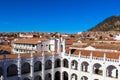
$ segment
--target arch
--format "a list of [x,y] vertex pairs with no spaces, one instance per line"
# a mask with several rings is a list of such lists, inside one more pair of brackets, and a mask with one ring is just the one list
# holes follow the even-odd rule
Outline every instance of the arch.
[[63,73],[63,80],[68,80],[68,74],[65,70]]
[[102,75],[102,71],[103,73],[102,69],[102,65],[98,63],[97,63],[93,65],[93,70],[94,74],[97,74]]
[[75,60],[74,59],[71,63],[71,69],[73,69],[77,70],[78,68],[78,62]]
[[23,64],[21,68],[21,73],[24,74],[30,73],[30,64],[26,62],[26,63]]
[[63,62],[63,67],[64,67],[68,68],[69,64],[68,66],[69,63],[67,59],[64,59]]
[[7,67],[7,76],[14,76],[18,74],[17,65],[13,64],[12,64],[11,65]]
[[88,72],[88,69],[89,63],[85,61],[81,63],[81,71]]
[[34,79],[35,80],[42,80],[41,76],[37,75]]
[[61,43],[60,47],[62,53],[63,51],[63,45]]
[[71,54],[73,54],[76,50],[77,49],[71,49]]
[[34,72],[39,71],[43,70],[42,69],[42,63],[40,61],[36,61],[38,62],[35,62],[34,67]]
[[0,76],[3,75],[3,70],[1,66],[0,69]]
[[45,80],[52,80],[51,74],[49,72],[46,76],[45,74]]
[[22,80],[31,80],[27,77]]
[[81,80],[88,80],[88,77],[84,76],[83,77],[82,75]]
[[109,65],[106,70],[107,70],[106,73],[108,77],[117,78],[118,78],[118,69],[113,65]]
[[78,80],[77,77],[77,75],[76,74],[72,74],[71,76],[71,80]]
[[52,61],[51,60],[47,60],[45,63],[45,70],[51,69],[52,67]]
[[56,59],[55,62],[55,66],[54,67],[56,68],[61,67],[61,60],[60,59]]
[[55,79],[53,80],[61,80],[60,77],[60,72],[58,70],[55,74]]

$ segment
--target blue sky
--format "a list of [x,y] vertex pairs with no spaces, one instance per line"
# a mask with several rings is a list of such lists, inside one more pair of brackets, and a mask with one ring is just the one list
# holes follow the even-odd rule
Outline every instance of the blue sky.
[[85,31],[96,25],[100,22],[104,20],[106,18],[115,15],[120,15],[120,0],[0,0],[0,32],[29,32],[33,31],[42,32],[53,32],[72,33],[76,33],[80,31]]

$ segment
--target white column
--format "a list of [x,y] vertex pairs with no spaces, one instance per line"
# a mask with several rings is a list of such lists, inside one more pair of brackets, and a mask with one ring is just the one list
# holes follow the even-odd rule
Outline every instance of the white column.
[[60,75],[61,80],[63,80],[63,75],[62,71],[63,65],[63,59],[61,59],[61,77]]
[[44,74],[45,70],[45,59],[44,50],[42,53],[42,80],[45,80],[45,72]]
[[52,51],[52,80],[54,80],[54,53]]
[[86,70],[86,66],[84,64],[83,66],[83,70],[85,73]]
[[57,44],[57,53],[60,53],[60,39],[56,40],[58,41]]
[[63,45],[63,53],[65,53],[65,38],[62,43]]
[[113,69],[112,71],[112,75],[110,76],[115,77],[116,77],[116,69]]
[[91,69],[87,71],[91,72],[90,73],[90,75],[88,79],[88,80],[92,80],[93,69],[92,62],[92,56],[93,58],[92,53],[91,51],[90,56],[90,63],[88,67],[88,69]]
[[104,52],[103,64],[102,68],[103,72],[103,80],[106,80],[106,64],[105,66],[106,58],[106,54]]
[[69,71],[68,76],[68,80],[71,80],[71,60],[69,55],[69,61],[68,59],[69,65]]
[[4,68],[3,72],[4,70],[3,74],[4,80],[7,80],[7,67],[6,62],[7,64],[6,58],[7,60],[6,55],[5,53],[3,56],[3,68]]
[[118,70],[118,80],[120,80],[120,56],[119,54],[119,59]]
[[109,76],[109,72],[110,71],[106,70],[106,76]]
[[17,65],[18,69],[17,67],[18,71],[18,80],[21,80],[21,56],[19,52],[18,54],[18,64]]
[[78,80],[81,80],[81,59],[80,61],[81,57],[81,51],[79,54],[78,66],[77,70],[78,68]]
[[2,74],[0,78],[2,80],[4,80],[4,78]]
[[69,58],[71,55],[71,50],[69,50]]
[[32,52],[31,54],[31,61],[30,65],[31,63],[30,68],[30,75],[32,80],[34,80],[34,57]]

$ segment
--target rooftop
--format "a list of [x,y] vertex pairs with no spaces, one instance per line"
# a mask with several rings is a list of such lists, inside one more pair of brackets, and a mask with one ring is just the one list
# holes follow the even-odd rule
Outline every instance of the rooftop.
[[19,43],[24,44],[22,43],[27,44],[37,44],[41,42],[42,41],[49,40],[45,38],[40,39],[42,38],[18,38],[20,39],[16,39],[11,42],[15,43]]

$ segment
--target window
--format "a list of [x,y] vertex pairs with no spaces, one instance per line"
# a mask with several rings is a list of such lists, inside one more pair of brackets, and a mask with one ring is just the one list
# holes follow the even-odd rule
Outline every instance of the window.
[[15,50],[18,51],[18,49]]
[[35,44],[33,44],[32,47],[35,47]]
[[49,50],[51,50],[51,45],[49,45]]

